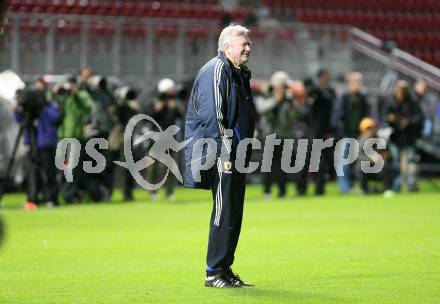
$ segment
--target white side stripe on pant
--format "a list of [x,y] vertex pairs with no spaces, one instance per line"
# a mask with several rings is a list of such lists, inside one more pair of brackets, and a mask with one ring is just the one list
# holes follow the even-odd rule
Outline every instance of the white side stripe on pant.
[[222,159],[218,158],[217,163],[217,168],[219,176],[219,181],[217,187],[215,205],[216,206],[214,224],[215,226],[219,226],[220,216],[221,218],[222,204],[222,167],[221,160]]

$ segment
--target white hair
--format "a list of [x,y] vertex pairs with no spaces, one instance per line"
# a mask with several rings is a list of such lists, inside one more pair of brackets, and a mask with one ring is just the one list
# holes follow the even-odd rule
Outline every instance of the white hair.
[[273,73],[270,80],[270,84],[273,86],[287,85],[290,81],[290,77],[287,72],[282,71],[278,71],[274,73]]
[[346,77],[346,81],[349,82],[354,80],[358,81],[362,81],[363,79],[363,77],[361,73],[356,71],[348,73]]
[[225,44],[230,42],[232,38],[236,37],[237,36],[247,36],[247,35],[249,31],[250,30],[245,27],[238,24],[232,23],[231,24],[223,29],[219,37],[218,42],[218,50],[224,51],[224,46]]

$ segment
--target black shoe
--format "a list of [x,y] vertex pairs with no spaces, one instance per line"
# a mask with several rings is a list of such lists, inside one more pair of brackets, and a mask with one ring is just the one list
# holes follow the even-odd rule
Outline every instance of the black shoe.
[[235,284],[234,284],[227,278],[229,278],[226,274],[222,273],[223,274],[218,274],[210,276],[211,275],[207,275],[205,281],[205,287],[218,288],[233,288],[242,287]]
[[226,274],[226,276],[230,283],[231,283],[237,286],[238,287],[247,286],[245,287],[254,286],[253,284],[248,282],[243,282],[245,281],[241,280],[239,276],[233,272],[231,268],[230,268]]

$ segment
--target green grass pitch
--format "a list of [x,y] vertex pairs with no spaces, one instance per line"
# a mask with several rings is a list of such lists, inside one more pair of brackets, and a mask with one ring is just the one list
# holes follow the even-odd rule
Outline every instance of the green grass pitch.
[[247,190],[243,227],[233,270],[257,287],[228,290],[204,289],[205,258],[211,205],[209,192],[179,188],[176,194],[178,200],[173,203],[163,200],[151,202],[144,191],[136,191],[136,202],[122,204],[118,193],[114,202],[107,204],[84,204],[52,209],[41,208],[33,212],[27,212],[18,208],[24,199],[24,195],[7,195],[4,200],[5,207],[0,211],[7,228],[6,237],[0,249],[0,303],[26,304],[31,303],[278,303],[440,303],[440,193],[431,188],[416,194],[404,193],[389,199],[378,196],[337,195],[334,185],[326,197],[291,197],[286,200],[263,200],[260,187],[249,186]]

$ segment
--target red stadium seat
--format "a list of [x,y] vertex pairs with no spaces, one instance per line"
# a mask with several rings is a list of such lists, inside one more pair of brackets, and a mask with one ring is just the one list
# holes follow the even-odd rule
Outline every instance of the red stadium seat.
[[178,31],[178,27],[175,25],[163,24],[159,24],[154,27],[154,31],[155,35],[163,37],[174,37],[176,36]]
[[147,29],[145,25],[143,24],[125,24],[123,27],[122,35],[123,34],[124,36],[137,37],[141,37],[146,35]]
[[276,29],[274,32],[274,36],[276,39],[283,40],[294,40],[294,31],[291,29]]
[[55,30],[57,33],[61,33],[70,34],[79,33],[81,30],[81,24],[77,21],[73,21],[59,20],[56,25]]
[[188,28],[186,33],[188,38],[203,38],[208,36],[209,34],[209,30],[206,26],[200,25],[193,25]]
[[98,22],[100,23],[93,22],[90,27],[90,34],[93,36],[108,36],[112,35],[115,30],[115,28],[113,24]]
[[46,20],[30,19],[32,20],[26,20],[21,23],[20,26],[21,31],[24,32],[41,33],[46,32],[48,28],[48,21]]

